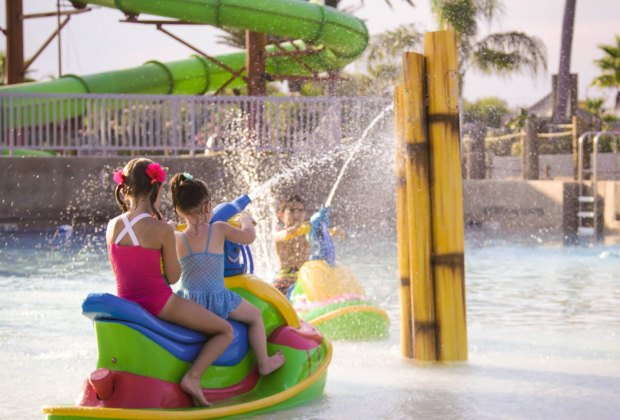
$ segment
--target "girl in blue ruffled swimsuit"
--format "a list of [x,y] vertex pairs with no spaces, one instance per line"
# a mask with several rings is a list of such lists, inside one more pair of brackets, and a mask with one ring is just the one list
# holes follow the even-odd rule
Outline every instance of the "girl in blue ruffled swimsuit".
[[282,366],[286,360],[281,352],[268,357],[266,342],[265,330],[260,309],[226,288],[224,282],[224,244],[226,240],[240,244],[249,244],[255,240],[254,220],[248,215],[242,215],[239,220],[240,229],[224,222],[210,223],[212,207],[210,196],[206,183],[193,177],[187,173],[178,173],[171,179],[171,195],[174,208],[178,215],[187,222],[185,231],[176,233],[176,245],[182,271],[177,294],[201,305],[223,318],[230,318],[247,324],[249,341],[257,359],[258,369],[262,375],[267,375]]

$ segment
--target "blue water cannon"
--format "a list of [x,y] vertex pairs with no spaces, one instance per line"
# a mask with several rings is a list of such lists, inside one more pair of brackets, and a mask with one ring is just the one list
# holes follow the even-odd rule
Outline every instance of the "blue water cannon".
[[323,207],[310,217],[310,232],[308,233],[308,237],[311,247],[311,251],[310,260],[325,260],[328,264],[333,265],[335,264],[335,249],[331,235],[329,231],[329,207]]
[[[242,245],[233,243],[229,241],[225,241],[224,250],[225,263],[224,272],[225,277],[228,277],[248,272],[252,273],[254,268],[252,256],[248,245]],[[249,195],[243,195],[230,202],[222,203],[218,205],[214,208],[212,217],[210,223],[221,221],[227,222],[232,217],[244,210],[251,201]]]
[[228,221],[232,217],[244,210],[251,201],[250,197],[247,195],[242,195],[230,202],[221,203],[214,208],[212,217],[210,223],[213,223],[219,221]]

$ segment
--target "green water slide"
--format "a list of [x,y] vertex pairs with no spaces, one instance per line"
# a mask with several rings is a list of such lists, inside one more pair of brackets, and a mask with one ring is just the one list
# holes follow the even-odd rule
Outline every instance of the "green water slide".
[[[119,9],[127,15],[147,14],[220,27],[244,29],[297,40],[283,45],[287,50],[299,49],[313,52],[293,57],[284,55],[266,57],[266,72],[275,75],[311,76],[313,72],[319,72],[338,69],[355,60],[366,49],[368,33],[363,21],[332,8],[299,0],[168,0],[164,1],[148,0],[73,0],[73,4],[86,6],[90,4]],[[221,66],[201,56],[194,56],[185,60],[169,62],[150,61],[138,67],[83,76],[66,75],[56,80],[13,85],[0,88],[0,93],[46,93],[90,94],[109,93],[132,94],[201,94],[219,89],[231,78],[231,73]],[[245,51],[214,57],[228,67],[237,70],[245,66]],[[246,84],[239,76],[227,87],[238,87]],[[268,46],[267,51],[279,51],[275,46]]]

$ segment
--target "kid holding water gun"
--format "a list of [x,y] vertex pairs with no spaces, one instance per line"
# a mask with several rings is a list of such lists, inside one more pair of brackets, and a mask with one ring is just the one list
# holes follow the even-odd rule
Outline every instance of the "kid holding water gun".
[[267,375],[282,366],[286,360],[280,350],[270,357],[267,352],[266,335],[261,312],[257,307],[226,288],[224,282],[224,244],[226,240],[239,244],[249,244],[255,240],[254,220],[248,215],[244,214],[239,218],[240,229],[226,222],[210,223],[212,212],[212,203],[210,193],[205,182],[194,178],[190,173],[178,173],[171,180],[171,194],[173,206],[178,216],[186,221],[186,228],[181,232],[176,232],[176,246],[182,269],[180,288],[178,295],[196,302],[223,318],[230,318],[247,324],[250,345],[255,353],[260,374]]

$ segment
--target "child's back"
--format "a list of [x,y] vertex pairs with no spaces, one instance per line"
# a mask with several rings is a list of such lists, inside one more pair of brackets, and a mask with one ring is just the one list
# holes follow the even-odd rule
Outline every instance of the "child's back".
[[133,214],[125,213],[109,222],[106,236],[109,247],[109,253],[111,265],[116,278],[117,294],[118,296],[138,303],[154,315],[158,315],[172,293],[162,274],[161,262],[162,258],[162,250],[161,231],[167,229],[167,225],[155,219],[148,213]]
[[224,244],[226,240],[240,244],[249,244],[255,240],[254,220],[249,215],[240,215],[238,228],[224,222],[217,222],[210,224],[212,209],[211,197],[206,184],[200,180],[196,180],[188,173],[174,175],[171,184],[171,195],[175,211],[187,222],[185,230],[181,233],[176,233],[176,247],[183,268],[181,277],[182,285],[177,294],[200,304],[224,318],[230,318],[247,324],[250,344],[256,355],[259,373],[266,376],[284,364],[285,358],[280,351],[270,357],[267,352],[266,335],[261,312],[257,307],[226,288],[224,282]]
[[227,289],[224,284],[224,256],[222,250],[221,240],[212,241],[212,236],[219,236],[217,230],[221,226],[217,223],[206,227],[206,242],[203,234],[190,239],[186,232],[176,233],[183,245],[177,249],[180,259],[182,271],[178,295],[191,300],[205,307],[223,318],[228,318],[230,312],[237,308],[241,300],[240,296]]

